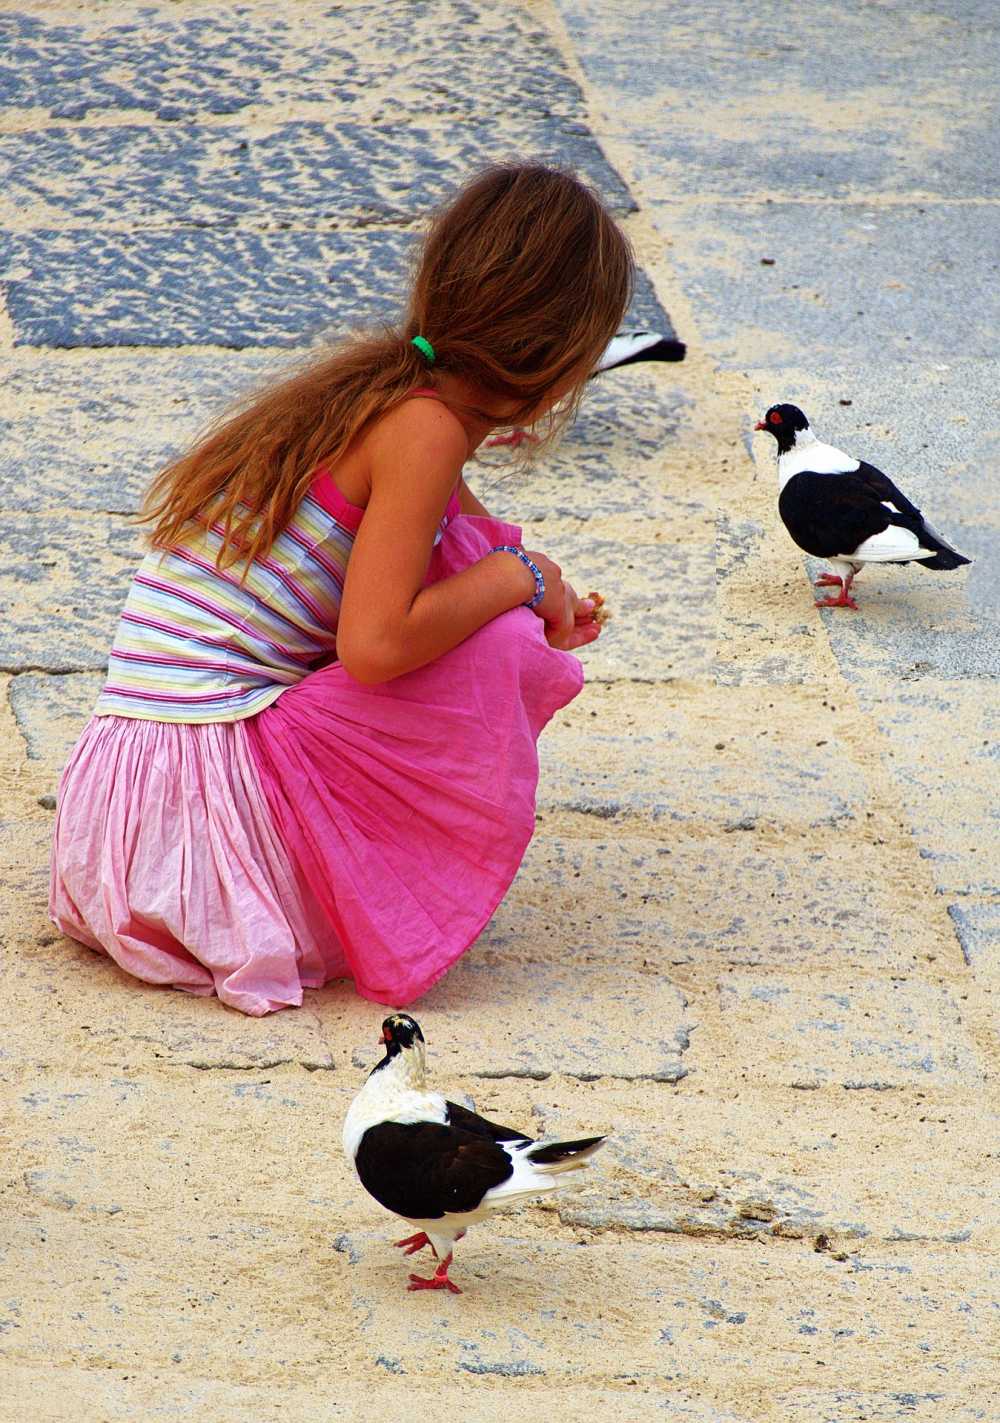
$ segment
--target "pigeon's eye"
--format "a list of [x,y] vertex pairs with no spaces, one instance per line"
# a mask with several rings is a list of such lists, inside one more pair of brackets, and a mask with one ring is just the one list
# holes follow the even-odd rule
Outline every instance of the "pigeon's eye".
[[782,417],[780,413],[776,411],[773,411],[769,414],[768,419],[771,424],[778,425],[782,424]]

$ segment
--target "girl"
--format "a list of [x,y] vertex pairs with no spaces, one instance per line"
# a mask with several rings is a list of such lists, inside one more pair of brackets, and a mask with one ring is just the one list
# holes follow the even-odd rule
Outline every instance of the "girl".
[[569,175],[536,165],[492,167],[470,183],[434,223],[424,243],[404,327],[348,344],[248,403],[156,478],[147,508],[153,546],[135,577],[111,652],[107,684],[61,779],[49,909],[59,928],[147,982],[173,985],[257,1015],[302,1002],[302,990],[348,974],[367,998],[401,1007],[427,991],[479,934],[512,881],[533,829],[538,736],[550,717],[580,691],[582,667],[568,652],[597,637],[593,601],[579,599],[550,558],[522,550],[520,529],[493,519],[464,483],[461,467],[490,431],[513,424],[562,424],[627,307],[634,268],[627,241],[592,192]]

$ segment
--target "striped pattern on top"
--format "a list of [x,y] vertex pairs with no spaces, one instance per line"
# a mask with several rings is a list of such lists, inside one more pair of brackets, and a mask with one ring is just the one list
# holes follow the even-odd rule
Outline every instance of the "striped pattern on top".
[[[320,662],[335,658],[337,625],[347,563],[364,511],[346,501],[327,472],[318,476],[287,528],[279,536],[266,558],[254,560],[242,585],[239,570],[214,566],[221,543],[221,527],[194,528],[184,540],[167,550],[151,550],[139,567],[123,611],[109,661],[108,677],[94,713],[180,723],[229,722],[252,716],[271,703],[288,686],[296,684]],[[442,520],[442,528],[460,511],[454,495]]]

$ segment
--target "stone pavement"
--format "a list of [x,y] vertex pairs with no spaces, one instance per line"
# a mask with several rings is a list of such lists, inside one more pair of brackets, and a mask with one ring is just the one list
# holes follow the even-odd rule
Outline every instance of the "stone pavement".
[[[995,9],[982,3],[739,6],[718,0],[629,9],[610,0],[242,5],[0,3],[0,541],[4,891],[0,903],[8,1009],[1,1047],[3,1230],[0,1234],[0,1419],[300,1423],[418,1409],[491,1421],[505,1416],[801,1423],[999,1419],[1000,1301],[997,1099],[996,556],[996,242]],[[460,1297],[407,1296],[392,1221],[356,1188],[339,1154],[340,1118],[374,1052],[380,1012],[336,984],[264,1022],[126,980],[105,960],[55,935],[44,914],[47,850],[57,772],[91,705],[140,539],[129,518],[152,471],[223,402],[329,328],[390,311],[420,215],[478,162],[515,152],[570,162],[600,187],[632,235],[643,269],[635,316],[661,324],[669,310],[692,353],[683,366],[611,373],[560,450],[529,473],[492,452],[469,475],[481,497],[608,598],[616,617],[588,660],[589,687],[544,737],[539,831],[509,897],[464,962],[418,1006],[438,1083],[484,1112],[546,1132],[612,1131],[600,1170],[586,1188],[480,1227],[459,1248]],[[801,559],[775,520],[773,459],[747,435],[762,407],[780,397],[800,400],[824,435],[886,465],[976,561],[968,572],[867,571],[855,615],[816,613]]]

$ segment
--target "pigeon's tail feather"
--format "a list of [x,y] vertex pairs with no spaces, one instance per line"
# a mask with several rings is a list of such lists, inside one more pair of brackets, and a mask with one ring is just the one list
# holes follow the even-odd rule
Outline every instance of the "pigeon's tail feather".
[[921,533],[921,542],[927,547],[934,551],[934,557],[920,560],[924,567],[934,570],[943,571],[953,570],[970,563],[970,559],[961,554],[950,545],[932,528],[925,521]]
[[554,1172],[576,1169],[584,1164],[587,1159],[597,1151],[607,1138],[601,1136],[573,1141],[553,1142],[547,1143],[534,1147],[525,1154],[535,1167],[546,1168]]
[[566,1173],[588,1170],[590,1158],[606,1140],[602,1136],[573,1141],[549,1142],[531,1145],[516,1143],[504,1144],[514,1168],[511,1176],[501,1184],[489,1191],[484,1199],[484,1204],[489,1211],[521,1200],[560,1189],[565,1185],[562,1178]]

